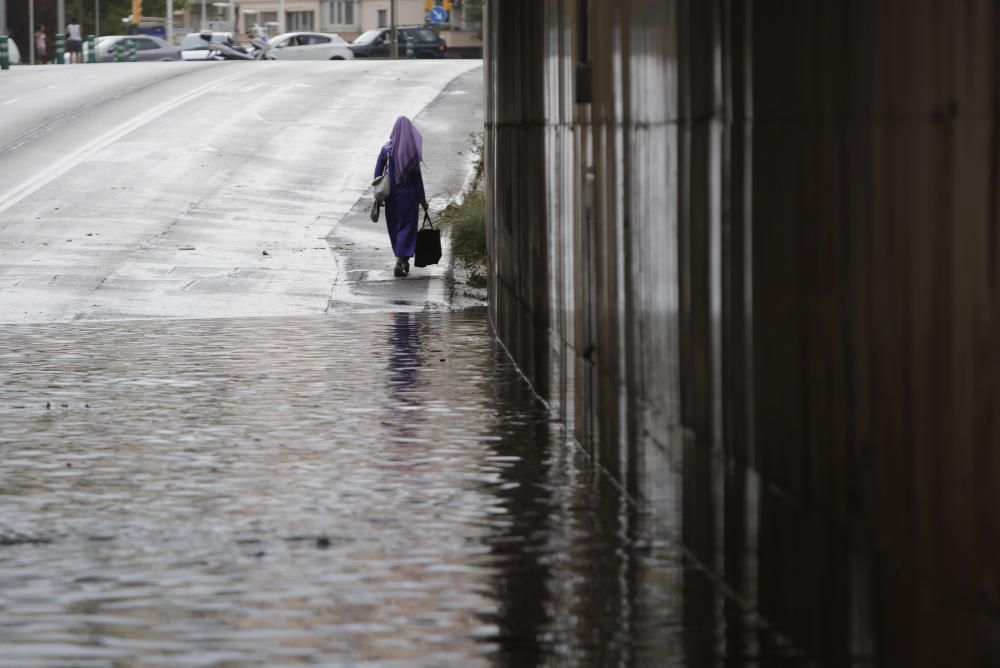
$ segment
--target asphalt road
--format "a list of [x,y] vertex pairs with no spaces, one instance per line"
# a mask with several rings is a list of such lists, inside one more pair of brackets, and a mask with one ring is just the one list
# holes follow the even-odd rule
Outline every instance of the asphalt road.
[[443,264],[400,281],[392,278],[393,257],[383,227],[363,221],[375,156],[397,115],[412,116],[425,135],[425,181],[433,208],[460,193],[471,169],[470,136],[481,129],[481,65],[475,61],[138,63],[14,68],[0,75],[0,322],[47,322],[144,318],[186,318],[305,315],[339,308],[447,304]]

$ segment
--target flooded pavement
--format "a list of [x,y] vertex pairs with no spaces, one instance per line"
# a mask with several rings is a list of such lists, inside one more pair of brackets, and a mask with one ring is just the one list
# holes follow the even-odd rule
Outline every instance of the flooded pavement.
[[[714,584],[685,562],[677,545],[645,536],[636,508],[566,440],[491,336],[484,310],[459,312],[407,312],[271,319],[152,321],[5,326],[0,339],[0,666],[12,666],[539,665],[712,665],[726,660],[721,615],[732,613]],[[758,643],[752,637],[737,660],[755,660]],[[741,632],[758,634],[751,620]]]
[[[482,314],[380,314],[341,318],[149,322],[7,327],[2,334],[0,526],[0,665],[111,665],[132,659],[140,665],[273,665],[284,662],[468,665],[502,654],[589,653],[587,635],[575,639],[551,606],[573,608],[589,587],[581,556],[606,542],[578,456],[557,444],[554,430],[491,340]],[[549,601],[541,589],[554,584]]]

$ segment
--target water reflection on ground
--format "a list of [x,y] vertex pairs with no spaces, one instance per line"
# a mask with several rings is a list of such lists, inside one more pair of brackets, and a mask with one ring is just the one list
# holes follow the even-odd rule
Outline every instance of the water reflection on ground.
[[567,440],[492,338],[484,311],[382,313],[290,319],[152,321],[3,327],[0,338],[0,666],[198,666],[351,665],[408,666],[537,665],[652,666],[791,665],[788,652],[769,652],[764,664],[764,632],[669,540],[649,537],[637,508]]
[[[725,658],[714,652],[717,620],[686,638],[684,590],[700,571],[684,567],[677,546],[645,537],[637,510],[567,442],[494,342],[482,311],[457,313],[390,313],[274,320],[157,321],[4,327],[0,337],[0,666],[275,665],[700,665]],[[702,596],[710,615],[722,598],[710,582]]]

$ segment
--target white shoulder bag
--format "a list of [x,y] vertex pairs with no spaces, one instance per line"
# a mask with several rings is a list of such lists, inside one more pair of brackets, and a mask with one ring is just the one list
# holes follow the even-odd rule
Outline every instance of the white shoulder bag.
[[385,166],[382,174],[374,179],[372,183],[376,203],[383,203],[387,201],[390,195],[391,185],[391,179],[388,172],[389,162],[391,158],[391,152],[387,152],[386,157]]

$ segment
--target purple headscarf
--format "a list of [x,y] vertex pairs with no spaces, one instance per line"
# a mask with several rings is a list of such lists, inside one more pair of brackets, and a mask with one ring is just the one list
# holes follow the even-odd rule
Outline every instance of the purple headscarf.
[[392,152],[395,167],[394,171],[396,183],[406,181],[422,160],[422,136],[407,117],[401,115],[396,121],[391,132],[389,141],[386,145]]

